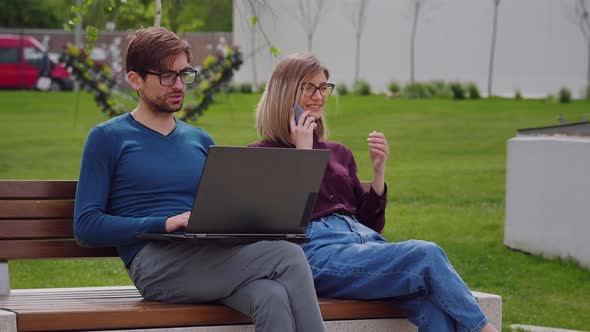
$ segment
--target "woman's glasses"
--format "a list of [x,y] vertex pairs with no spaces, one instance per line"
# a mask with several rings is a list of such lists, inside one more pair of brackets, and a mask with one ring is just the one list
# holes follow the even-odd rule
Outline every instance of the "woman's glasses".
[[301,83],[300,82],[299,87],[301,91],[305,96],[310,97],[314,95],[319,90],[321,95],[325,97],[329,96],[333,91],[335,86],[333,83],[324,83],[319,85],[321,86],[317,86],[312,83]]

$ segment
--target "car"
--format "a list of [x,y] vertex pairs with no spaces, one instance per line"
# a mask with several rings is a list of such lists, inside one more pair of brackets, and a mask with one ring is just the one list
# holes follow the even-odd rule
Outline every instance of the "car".
[[49,90],[57,91],[62,90],[72,90],[74,85],[73,81],[69,73],[62,64],[48,54],[40,42],[32,36],[11,34],[0,34],[0,89],[35,89],[41,70],[45,70],[51,81],[49,86]]

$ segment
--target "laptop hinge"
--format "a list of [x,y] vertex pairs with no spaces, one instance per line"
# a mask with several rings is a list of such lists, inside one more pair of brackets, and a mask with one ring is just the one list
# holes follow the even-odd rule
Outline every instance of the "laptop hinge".
[[304,234],[286,234],[286,238],[295,238],[306,237],[306,235]]

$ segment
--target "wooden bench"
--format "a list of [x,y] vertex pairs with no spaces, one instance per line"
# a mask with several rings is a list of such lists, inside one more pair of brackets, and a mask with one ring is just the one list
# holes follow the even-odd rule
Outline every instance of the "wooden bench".
[[[109,330],[163,328],[172,332],[177,327],[193,327],[190,331],[204,331],[212,326],[218,326],[214,331],[252,331],[251,320],[246,316],[226,306],[213,304],[201,305],[185,305],[156,302],[144,300],[133,286],[32,289],[10,290],[8,267],[8,260],[87,258],[119,257],[114,248],[89,248],[78,246],[73,237],[72,222],[76,181],[14,181],[0,180],[0,331],[50,331]],[[407,315],[386,301],[361,301],[320,298],[320,307],[329,331],[353,331],[357,330],[374,331],[416,331],[406,320]],[[474,293],[489,318],[498,326],[501,321],[501,300],[499,296],[480,293]]]

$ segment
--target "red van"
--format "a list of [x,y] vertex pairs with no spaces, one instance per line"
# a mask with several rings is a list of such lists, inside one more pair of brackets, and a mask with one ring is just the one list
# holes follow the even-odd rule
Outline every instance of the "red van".
[[58,63],[47,54],[40,42],[33,37],[10,34],[0,34],[0,89],[34,89],[39,76],[41,67],[44,62],[49,66],[48,71],[51,81],[50,90],[72,90],[74,85],[69,73],[62,64]]

